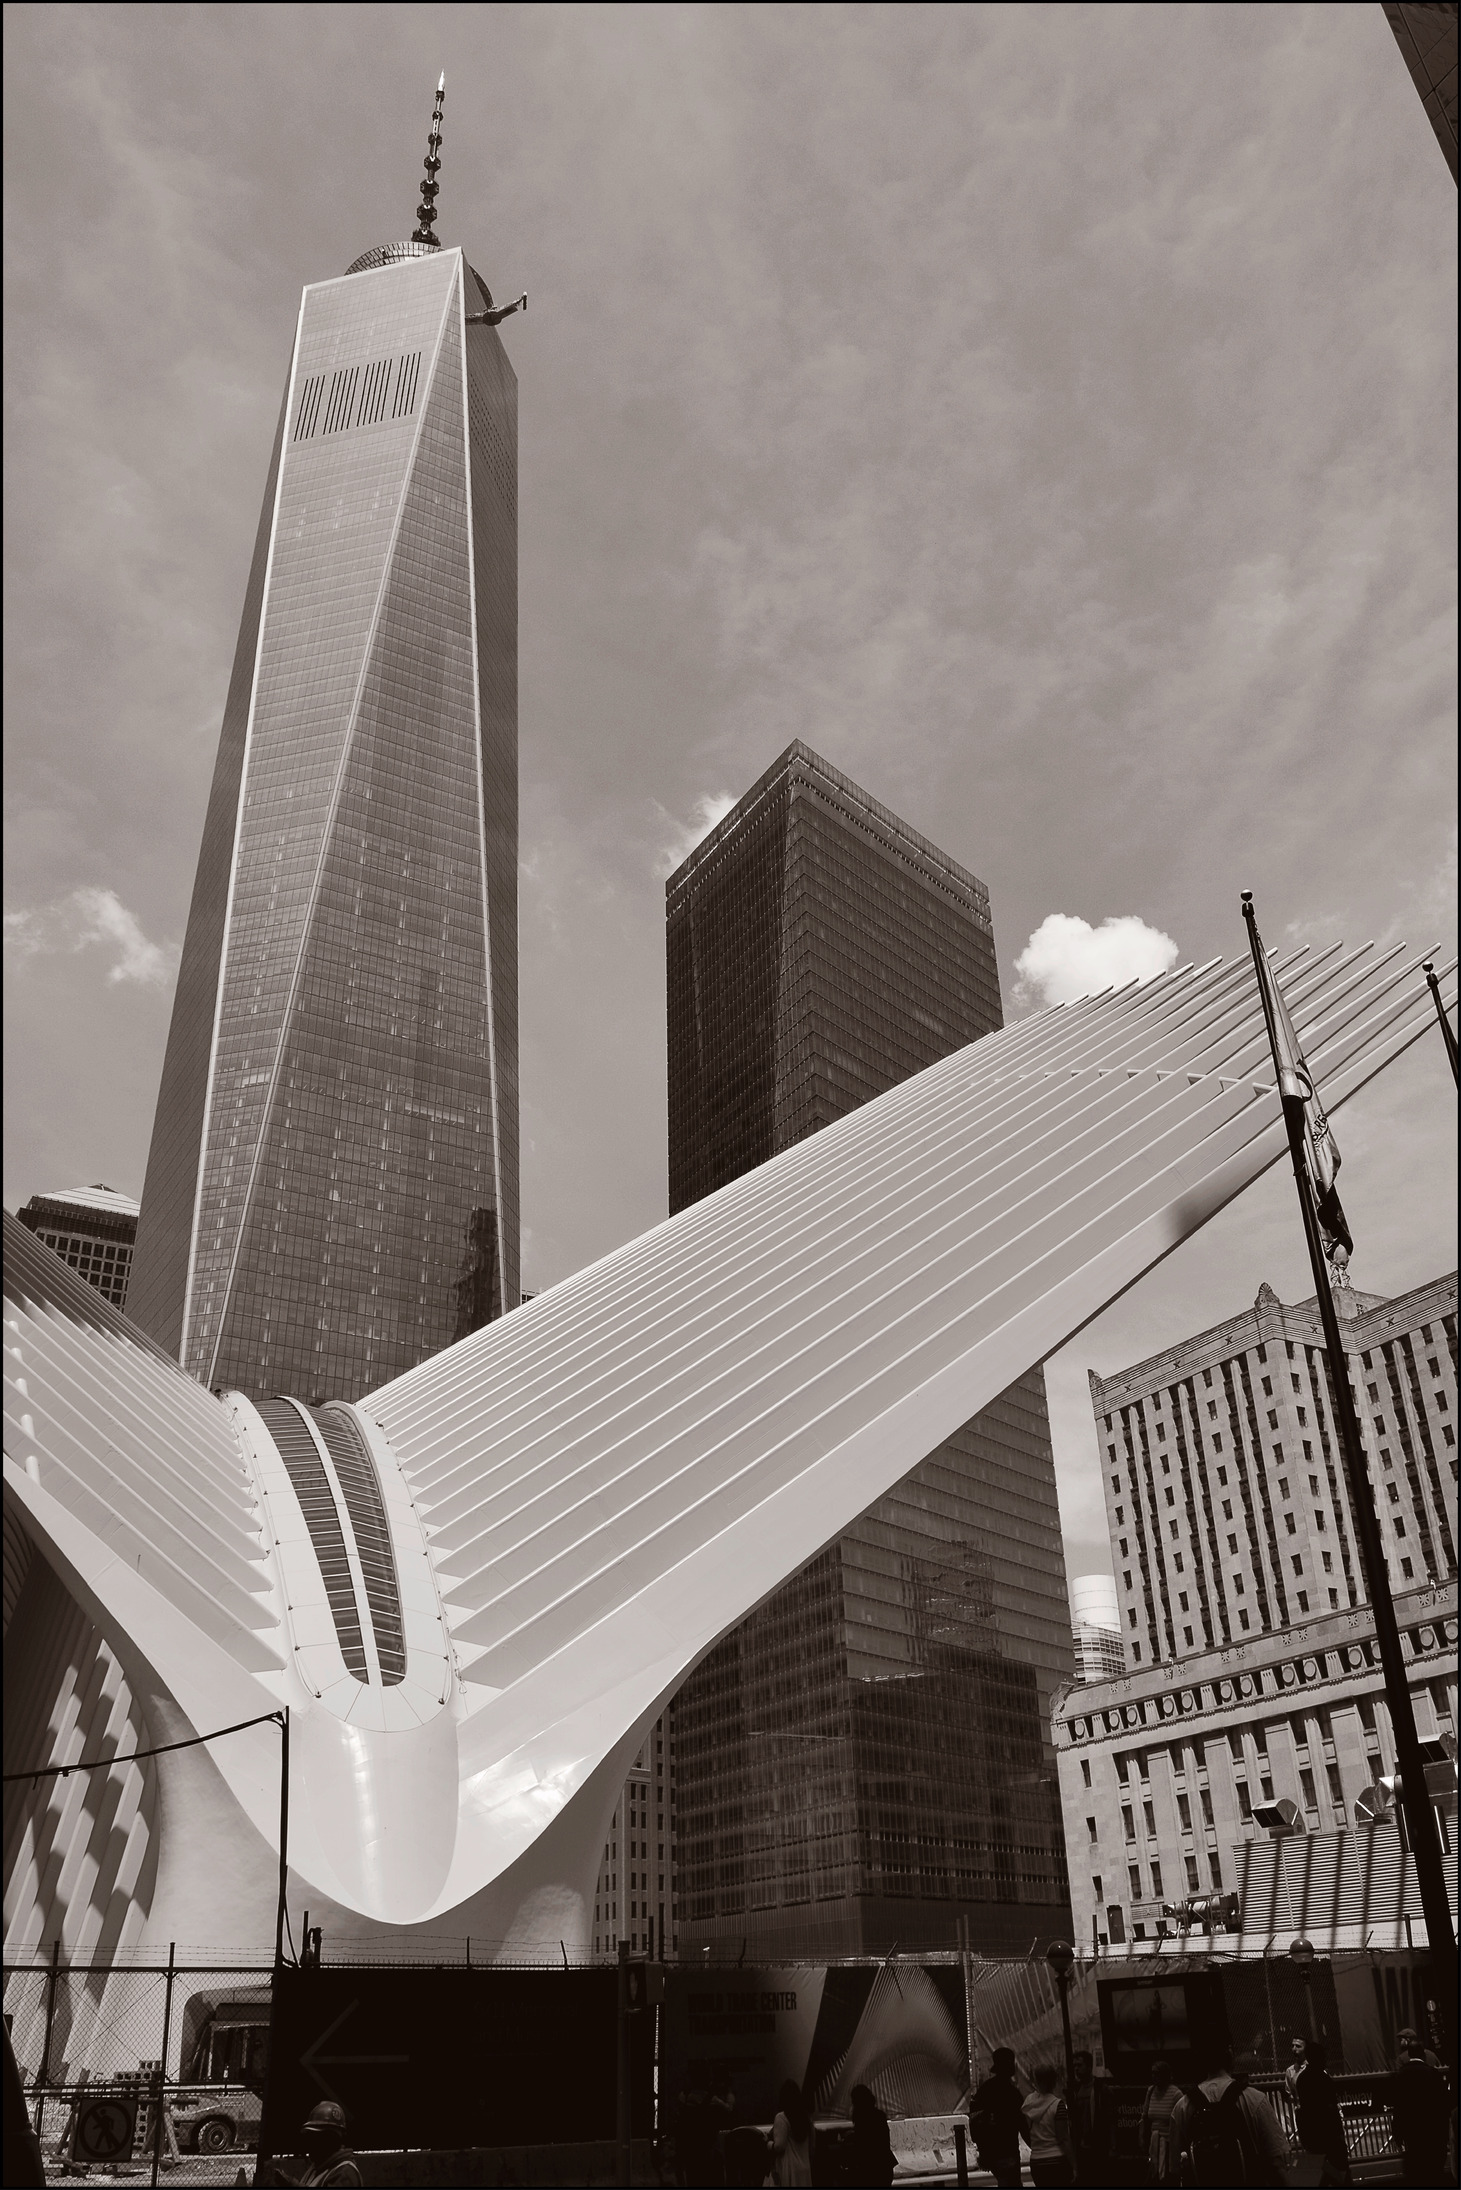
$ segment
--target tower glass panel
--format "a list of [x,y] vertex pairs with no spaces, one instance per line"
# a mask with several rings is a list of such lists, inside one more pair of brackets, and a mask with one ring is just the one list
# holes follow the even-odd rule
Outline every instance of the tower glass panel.
[[149,1157],[131,1296],[133,1316],[207,1383],[321,1398],[356,1397],[517,1302],[518,1292],[516,942],[516,382],[495,329],[466,323],[488,300],[459,250],[405,257],[305,289],[225,716]]
[[[1054,1687],[1071,1673],[1070,1627],[1043,1379],[1035,1369],[968,1423],[716,1649],[683,1687],[675,1706],[679,1950],[842,1953],[953,1943],[955,1914],[969,1912],[976,1944],[996,1952],[1066,1928],[1067,1886],[1048,1720]],[[667,884],[670,1207],[680,1209],[1002,1023],[988,892],[981,883],[803,745],[793,744]]]

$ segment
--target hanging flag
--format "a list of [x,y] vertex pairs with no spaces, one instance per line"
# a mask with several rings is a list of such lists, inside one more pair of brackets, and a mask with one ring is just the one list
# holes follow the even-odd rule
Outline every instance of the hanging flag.
[[1342,1158],[1320,1099],[1315,1078],[1304,1056],[1276,976],[1254,925],[1254,961],[1270,1004],[1280,1094],[1285,1106],[1301,1104],[1308,1177],[1327,1257],[1341,1275],[1353,1250],[1353,1242],[1337,1191],[1336,1180]]

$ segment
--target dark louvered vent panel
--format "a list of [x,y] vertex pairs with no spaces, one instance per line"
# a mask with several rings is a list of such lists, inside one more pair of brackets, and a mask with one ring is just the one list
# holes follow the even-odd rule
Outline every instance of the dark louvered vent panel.
[[323,373],[306,379],[303,385],[297,414],[294,440],[299,441],[311,438],[315,431],[325,379]]
[[398,1684],[406,1674],[406,1651],[398,1580],[386,1508],[374,1461],[356,1421],[344,1406],[328,1405],[311,1409],[330,1454],[346,1501],[363,1575],[383,1685]]
[[366,367],[363,375],[357,420],[358,424],[377,423],[384,418],[391,385],[392,360],[387,357]]
[[301,386],[292,439],[298,443],[360,427],[403,419],[414,413],[423,352],[419,351],[307,377]]
[[351,424],[355,394],[361,370],[357,367],[336,371],[333,375],[324,413],[323,432],[327,434],[343,430]]
[[414,411],[414,407],[422,353],[418,351],[401,356],[399,361],[395,382],[393,405],[393,416],[397,418],[408,415]]
[[285,1398],[257,1402],[259,1411],[291,1478],[316,1552],[344,1661],[351,1674],[364,1685],[368,1679],[368,1667],[344,1538],[324,1465],[306,1424],[294,1404]]

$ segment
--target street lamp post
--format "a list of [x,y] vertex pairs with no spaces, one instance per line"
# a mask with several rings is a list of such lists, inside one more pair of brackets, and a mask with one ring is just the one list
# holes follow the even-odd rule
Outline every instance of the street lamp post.
[[1305,1938],[1301,1937],[1294,1940],[1289,1949],[1289,1959],[1298,1972],[1303,1982],[1306,2005],[1309,2040],[1316,2041],[1319,2034],[1316,2024],[1312,1990],[1313,1967],[1315,1960],[1315,1950],[1312,1942]]
[[[1046,1949],[1046,1961],[1055,1977],[1059,1991],[1065,2060],[1067,2105],[1069,2110],[1075,2085],[1073,2044],[1068,2001],[1068,1991],[1070,1975],[1075,1959],[1074,1949],[1067,1941],[1055,1940]],[[1074,2136],[1074,2118],[1072,2114],[1071,2121]]]

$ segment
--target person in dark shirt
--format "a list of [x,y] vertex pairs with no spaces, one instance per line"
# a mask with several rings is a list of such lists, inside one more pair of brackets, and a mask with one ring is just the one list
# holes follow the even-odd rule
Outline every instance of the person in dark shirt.
[[687,2185],[705,2185],[720,2180],[721,2151],[718,2133],[719,2123],[712,2114],[709,2095],[699,2075],[692,2070],[688,2083],[681,2087],[674,2117],[674,2147],[676,2182]]
[[850,2184],[884,2186],[892,2184],[896,2164],[886,2117],[868,2086],[859,2083],[851,2092],[850,2103],[853,2133],[846,2146],[844,2179]]
[[999,2190],[1017,2190],[1021,2182],[1020,2144],[1024,2133],[1022,2099],[1015,2078],[1015,2054],[1006,2047],[993,2052],[990,2075],[972,2095],[969,2105],[970,2132],[982,2164],[993,2176]]
[[1397,2069],[1383,2092],[1392,2112],[1396,2138],[1402,2150],[1404,2184],[1435,2185],[1443,2181],[1450,2112],[1450,2097],[1444,2077],[1418,2053],[1401,2044]]
[[1336,2185],[1352,2183],[1347,2140],[1336,2087],[1328,2073],[1326,2049],[1317,2039],[1308,2043],[1301,2067],[1291,2087],[1296,2107],[1299,2142],[1307,2153],[1323,2155],[1322,2185]]

